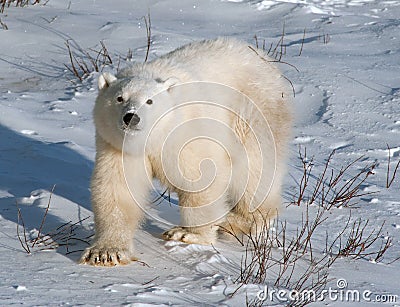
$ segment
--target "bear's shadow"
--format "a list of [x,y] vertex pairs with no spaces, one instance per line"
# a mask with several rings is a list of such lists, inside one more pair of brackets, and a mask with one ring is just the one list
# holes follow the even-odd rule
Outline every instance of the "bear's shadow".
[[[18,216],[18,207],[23,218],[24,227],[28,232],[33,229],[39,229],[45,213],[46,217],[42,233],[53,232],[56,243],[65,245],[65,238],[59,236],[58,226],[67,225],[61,230],[65,233],[70,229],[67,220],[52,210],[52,206],[57,200],[54,196],[50,203],[50,210],[46,213],[46,207],[50,193],[41,193],[45,190],[50,192],[55,184],[54,195],[64,198],[76,205],[76,214],[72,212],[74,216],[78,216],[78,220],[72,220],[70,224],[76,223],[75,237],[83,240],[70,240],[71,245],[68,252],[64,246],[56,250],[73,261],[77,261],[82,250],[89,245],[84,242],[89,242],[93,231],[86,228],[80,220],[86,218],[87,214],[81,214],[81,208],[91,211],[89,184],[94,162],[72,149],[69,142],[46,143],[16,132],[0,124],[0,190],[4,191],[0,196],[0,217],[20,225],[20,235],[23,236],[22,222]],[[142,228],[156,238],[161,238],[161,233],[166,230],[161,227],[159,222],[151,220],[148,216]],[[178,203],[177,199],[169,199],[165,194],[163,204],[159,208],[160,214],[166,216],[171,214],[169,206],[177,207]],[[15,248],[0,242],[0,248],[15,249]],[[11,236],[18,241],[17,230]],[[152,198],[156,199],[159,194],[153,192]],[[156,183],[155,189],[163,189]],[[20,252],[25,252],[21,245]],[[38,196],[32,195],[37,192]],[[173,218],[169,216],[168,221]]]
[[[32,192],[36,190],[50,190],[56,185],[54,194],[77,204],[78,216],[80,216],[81,207],[90,210],[90,198],[89,183],[93,165],[92,161],[70,148],[68,142],[46,143],[18,133],[0,124],[0,185],[3,195],[0,195],[0,216],[4,219],[20,224],[16,203],[19,202],[19,206],[26,230],[39,229],[41,222],[46,211],[46,207],[38,204],[35,200],[30,201]],[[50,203],[50,209],[47,213],[45,223],[43,227],[44,232],[55,226],[61,226],[68,222],[52,212]],[[80,242],[77,248],[85,248],[84,243]],[[14,249],[2,243],[0,247]],[[76,260],[76,256],[72,254],[68,258]],[[17,231],[14,238],[17,239]],[[23,199],[29,200],[25,203]],[[88,235],[82,233],[79,235]]]

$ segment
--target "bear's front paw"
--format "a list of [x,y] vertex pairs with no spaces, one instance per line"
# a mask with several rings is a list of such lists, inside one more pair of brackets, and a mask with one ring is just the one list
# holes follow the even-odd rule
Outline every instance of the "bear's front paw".
[[211,244],[215,242],[216,238],[216,231],[214,227],[210,227],[209,229],[199,228],[192,229],[185,227],[175,227],[163,233],[163,239],[168,240],[181,241],[185,243],[202,244]]
[[136,261],[138,258],[133,257],[131,252],[126,249],[120,248],[101,246],[94,245],[94,246],[87,248],[82,255],[79,262],[81,264],[87,264],[97,266],[109,266],[124,265],[128,264],[132,261]]

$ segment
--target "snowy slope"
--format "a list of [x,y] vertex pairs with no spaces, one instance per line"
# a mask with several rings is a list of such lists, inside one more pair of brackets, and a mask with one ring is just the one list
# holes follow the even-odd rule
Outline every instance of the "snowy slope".
[[[176,305],[180,306],[211,305],[244,306],[247,297],[252,300],[264,285],[246,285],[231,296],[238,286],[234,282],[238,276],[244,248],[232,240],[224,239],[214,247],[191,245],[163,241],[160,236],[167,226],[150,219],[137,234],[135,240],[137,255],[141,261],[128,266],[105,269],[77,265],[78,251],[87,245],[75,239],[66,247],[45,251],[34,248],[30,256],[23,250],[17,236],[18,216],[16,202],[21,210],[28,238],[39,229],[48,204],[51,188],[56,185],[43,228],[46,233],[70,222],[79,222],[74,237],[83,239],[92,235],[93,229],[89,184],[94,155],[94,129],[91,114],[97,91],[97,73],[93,73],[81,83],[63,66],[70,63],[64,42],[69,40],[85,49],[98,47],[102,39],[115,62],[108,70],[117,69],[119,56],[121,67],[130,64],[123,60],[130,48],[133,52],[133,60],[143,61],[146,51],[146,29],[142,16],[151,13],[153,42],[149,58],[154,58],[190,41],[219,36],[231,36],[253,43],[256,34],[260,45],[264,38],[267,46],[278,43],[284,27],[286,52],[282,60],[295,66],[279,64],[284,73],[293,83],[296,94],[294,102],[296,118],[284,198],[289,203],[301,177],[301,166],[297,157],[298,146],[307,147],[308,154],[315,155],[316,170],[321,170],[325,160],[333,149],[338,149],[332,162],[335,169],[363,155],[352,171],[374,161],[378,163],[375,174],[363,184],[364,191],[380,191],[361,198],[351,213],[354,218],[370,219],[370,227],[378,227],[385,221],[383,235],[391,236],[393,245],[385,255],[385,261],[378,263],[364,259],[340,259],[329,269],[331,281],[328,285],[335,287],[337,278],[345,278],[349,289],[397,296],[397,302],[385,305],[398,306],[400,299],[398,280],[400,261],[388,263],[400,256],[400,176],[395,179],[390,189],[386,189],[387,143],[391,149],[393,169],[400,156],[400,1],[356,0],[306,0],[236,1],[198,0],[73,1],[49,0],[47,4],[21,8],[9,7],[0,17],[9,29],[0,32],[0,305],[22,304],[27,305]],[[318,232],[316,250],[323,251],[325,232],[335,234],[349,216],[349,208],[333,209],[329,219]],[[301,209],[290,205],[279,218],[288,220],[289,228],[293,229],[301,223]],[[346,306],[343,302],[327,300],[314,305]],[[365,306],[365,302],[345,303],[352,306]],[[166,203],[160,210],[175,210]],[[377,301],[367,306],[382,306]],[[264,305],[280,303],[266,301]]]

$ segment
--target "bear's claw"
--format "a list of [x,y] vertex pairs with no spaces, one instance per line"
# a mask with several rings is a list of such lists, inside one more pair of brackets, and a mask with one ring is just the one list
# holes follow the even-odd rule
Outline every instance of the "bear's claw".
[[97,266],[109,266],[124,265],[128,264],[132,261],[136,261],[137,259],[131,255],[128,251],[123,249],[102,247],[93,246],[88,248],[87,248],[81,257],[79,263],[82,264],[87,264]]
[[212,244],[215,240],[214,236],[211,235],[211,236],[204,233],[196,233],[192,230],[188,228],[184,227],[175,227],[163,233],[163,239],[166,240],[180,241],[185,243],[202,244]]

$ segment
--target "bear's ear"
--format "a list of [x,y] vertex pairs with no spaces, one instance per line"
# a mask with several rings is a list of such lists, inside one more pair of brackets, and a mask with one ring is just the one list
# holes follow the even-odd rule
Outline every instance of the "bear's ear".
[[167,79],[164,82],[164,84],[167,86],[168,90],[172,87],[178,84],[179,82],[180,84],[180,80],[178,78],[174,77],[171,77]]
[[107,72],[100,74],[98,81],[98,86],[99,90],[101,90],[107,87],[109,87],[109,85],[117,79],[113,74]]
[[178,78],[174,77],[170,77],[164,80],[163,80],[160,78],[156,78],[155,81],[164,85],[167,87],[167,91],[168,90],[175,85],[181,82],[180,81]]

